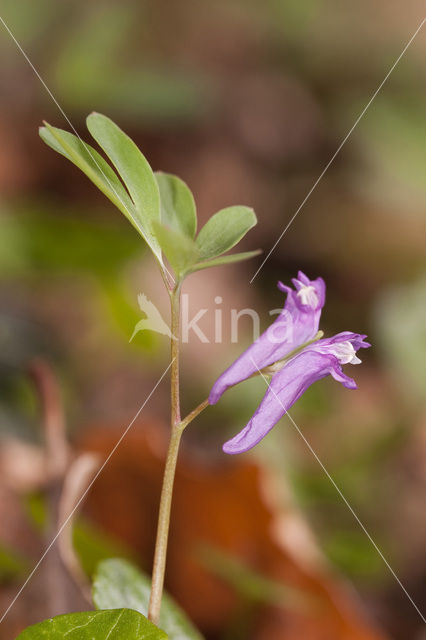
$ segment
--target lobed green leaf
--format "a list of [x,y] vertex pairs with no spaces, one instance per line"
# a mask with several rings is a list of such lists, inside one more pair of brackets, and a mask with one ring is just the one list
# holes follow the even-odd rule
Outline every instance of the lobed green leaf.
[[163,269],[162,254],[166,256],[178,277],[182,277],[192,272],[211,267],[241,261],[255,256],[259,252],[247,252],[219,258],[238,243],[241,239],[257,222],[255,212],[247,206],[233,206],[220,210],[209,219],[194,241],[197,224],[196,208],[193,196],[187,185],[176,176],[161,172],[154,174],[149,164],[134,142],[110,119],[100,113],[91,113],[87,119],[87,128],[108,157],[118,174],[113,169],[97,151],[71,133],[47,125],[40,129],[40,136],[52,148],[63,155],[81,169],[98,188],[119,208],[149,245]]

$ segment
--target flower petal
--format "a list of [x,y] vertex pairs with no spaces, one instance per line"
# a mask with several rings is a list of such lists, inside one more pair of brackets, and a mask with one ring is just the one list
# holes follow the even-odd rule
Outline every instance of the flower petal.
[[366,335],[364,334],[360,334],[348,331],[343,331],[330,338],[326,338],[319,340],[317,344],[333,344],[347,341],[351,342],[356,350],[360,348],[367,348],[371,346],[371,344],[365,341]]
[[210,404],[215,404],[219,399],[226,389],[248,378],[257,372],[257,367],[261,369],[283,358],[296,348],[313,338],[318,331],[320,317],[325,301],[325,283],[321,277],[311,281],[304,273],[298,272],[298,278],[294,280],[296,291],[279,282],[278,289],[287,293],[287,298],[283,310],[275,321],[217,380],[213,386],[209,398]]
[[259,442],[274,426],[289,409],[313,383],[325,377],[331,373],[335,374],[336,368],[340,368],[336,357],[332,355],[327,355],[307,349],[293,358],[279,371],[274,375],[262,401],[255,413],[245,428],[233,438],[224,444],[223,449],[225,453],[236,454],[249,450]]
[[357,389],[357,385],[354,379],[351,378],[344,373],[340,365],[337,364],[330,372],[330,373],[335,380],[343,384],[347,388],[352,390]]
[[361,348],[367,348],[372,345],[365,341],[366,335],[359,334],[351,332],[342,332],[330,338],[321,339],[305,348],[315,351],[319,353],[335,355],[340,365],[349,363],[354,364],[358,364],[362,361],[355,355],[357,350]]

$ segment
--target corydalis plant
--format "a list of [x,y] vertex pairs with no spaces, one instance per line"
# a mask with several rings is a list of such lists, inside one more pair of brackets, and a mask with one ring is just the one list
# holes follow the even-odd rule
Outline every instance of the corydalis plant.
[[40,130],[40,136],[49,146],[72,162],[95,184],[128,219],[151,249],[170,297],[171,311],[171,430],[161,495],[148,616],[156,625],[159,621],[164,579],[172,494],[176,464],[181,436],[184,429],[208,404],[207,399],[185,418],[181,418],[179,369],[180,343],[180,298],[182,283],[189,274],[207,268],[248,259],[260,253],[255,251],[226,255],[257,222],[253,209],[246,206],[234,206],[223,209],[214,214],[197,234],[197,214],[193,196],[187,185],[176,176],[159,172],[154,174],[148,162],[135,144],[111,119],[93,112],[87,119],[88,130],[107,157],[111,165],[95,149],[71,133],[46,124]]
[[[244,260],[257,255],[260,251],[255,251],[226,255],[258,221],[251,207],[235,206],[222,209],[212,216],[196,236],[197,224],[196,206],[192,193],[186,184],[176,176],[160,172],[154,173],[146,159],[133,141],[110,119],[100,113],[91,113],[87,119],[87,128],[110,161],[111,165],[90,145],[71,133],[51,126],[47,122],[40,130],[40,135],[46,144],[76,165],[111,201],[126,217],[146,242],[153,254],[169,289],[181,282],[190,273],[213,266]],[[175,273],[173,279],[165,263],[166,258]]]

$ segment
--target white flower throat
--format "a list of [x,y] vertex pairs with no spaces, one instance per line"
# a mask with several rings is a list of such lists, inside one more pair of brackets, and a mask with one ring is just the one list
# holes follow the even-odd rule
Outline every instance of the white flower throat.
[[340,364],[360,364],[361,360],[357,357],[356,352],[353,345],[350,341],[345,341],[333,344],[329,346],[329,351],[338,358]]
[[303,285],[298,291],[296,295],[301,301],[302,305],[307,305],[312,307],[316,307],[318,303],[318,297],[316,292],[314,286],[310,285]]

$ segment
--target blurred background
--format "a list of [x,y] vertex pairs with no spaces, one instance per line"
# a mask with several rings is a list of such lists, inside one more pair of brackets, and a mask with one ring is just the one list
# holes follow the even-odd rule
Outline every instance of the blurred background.
[[[111,117],[137,142],[153,168],[176,173],[188,183],[195,196],[200,224],[219,208],[234,204],[253,205],[260,223],[243,241],[243,249],[268,252],[424,17],[421,0],[340,2],[324,0],[115,1],[2,0],[0,14],[83,139],[90,141],[84,118],[94,109]],[[420,609],[425,612],[426,579],[425,512],[426,464],[426,294],[425,69],[426,37],[421,31],[328,171],[253,282],[262,258],[191,275],[186,284],[191,309],[211,309],[199,324],[211,342],[194,339],[183,350],[183,404],[186,411],[205,398],[218,374],[251,342],[251,319],[241,319],[238,344],[230,343],[229,309],[258,309],[263,329],[270,323],[268,311],[284,304],[276,280],[288,281],[301,268],[311,278],[323,276],[329,288],[321,326],[328,336],[343,329],[367,333],[373,346],[353,373],[360,390],[350,393],[331,379],[318,382],[293,409],[294,419]],[[43,120],[65,129],[71,128],[5,29],[0,24],[0,468],[0,603],[5,609],[46,546],[46,449],[40,406],[44,391],[28,373],[36,357],[49,364],[60,388],[71,451],[95,451],[105,458],[168,364],[168,345],[165,337],[141,331],[129,345],[134,326],[141,317],[136,295],[142,291],[167,315],[167,299],[150,255],[131,226],[78,170],[43,144],[36,131]],[[294,427],[285,419],[252,454],[231,459],[221,452],[221,444],[245,424],[264,392],[263,382],[255,379],[233,390],[188,429],[178,474],[167,586],[208,639],[424,639],[424,623]],[[78,556],[89,575],[99,557],[127,554],[149,572],[168,413],[168,390],[166,382],[156,392],[91,492],[76,526]],[[0,638],[9,639],[25,625],[60,612],[44,596],[47,570],[41,568],[0,626]],[[213,309],[223,310],[224,341],[214,344]],[[67,610],[82,608],[74,591],[66,603]]]

